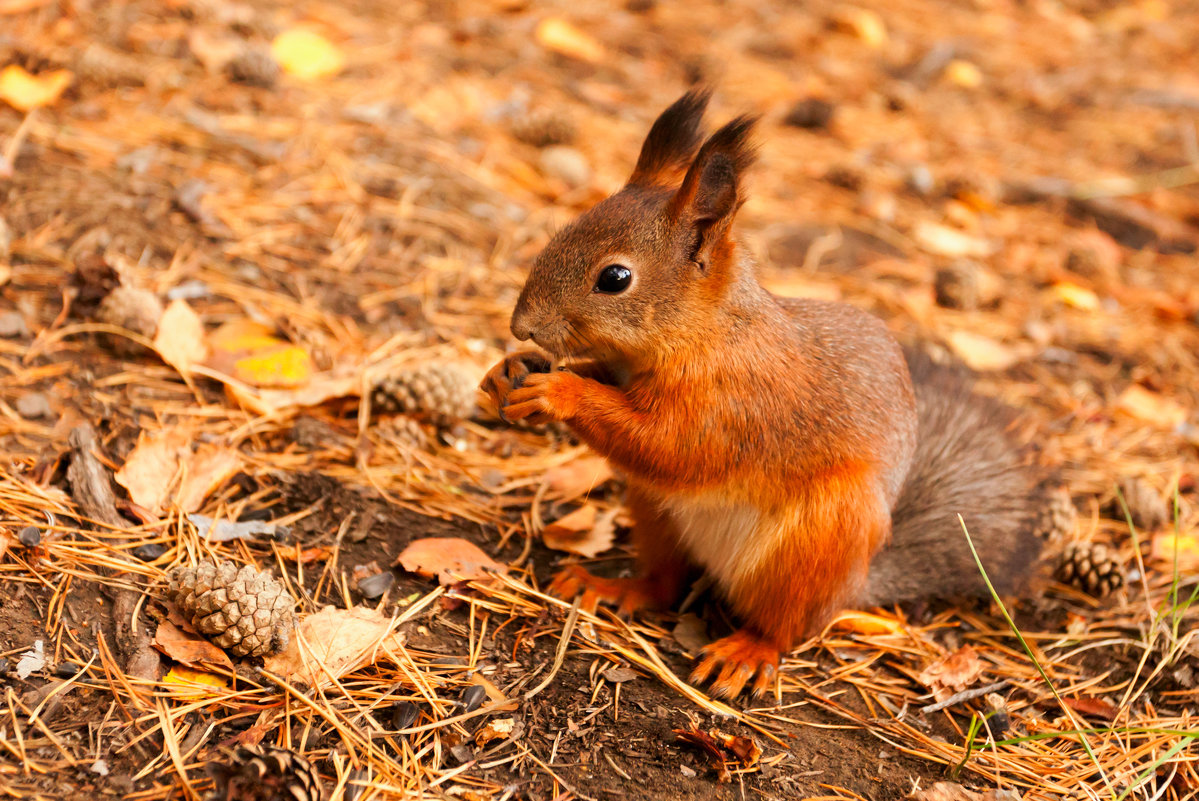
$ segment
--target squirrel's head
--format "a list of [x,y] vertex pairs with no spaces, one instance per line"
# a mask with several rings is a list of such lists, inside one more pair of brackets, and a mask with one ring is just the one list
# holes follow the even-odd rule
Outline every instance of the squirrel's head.
[[703,334],[702,318],[724,295],[733,276],[735,253],[730,226],[743,199],[742,175],[754,158],[749,138],[755,119],[740,116],[701,142],[700,123],[710,95],[705,89],[689,92],[664,111],[651,128],[628,184],[559,231],[535,260],[510,322],[513,335],[520,340],[531,339],[557,357],[588,357],[600,360],[638,361]]

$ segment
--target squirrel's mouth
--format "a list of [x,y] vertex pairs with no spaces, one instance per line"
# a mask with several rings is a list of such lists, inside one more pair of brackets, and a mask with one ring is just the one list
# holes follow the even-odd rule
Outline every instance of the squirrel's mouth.
[[561,320],[556,323],[545,327],[533,333],[532,338],[536,344],[557,358],[562,359],[580,358],[588,355],[595,350],[594,344],[572,324],[565,320]]

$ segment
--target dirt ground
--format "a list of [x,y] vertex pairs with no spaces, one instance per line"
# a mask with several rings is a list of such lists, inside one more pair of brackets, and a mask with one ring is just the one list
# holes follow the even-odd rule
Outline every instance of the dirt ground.
[[[428,3],[0,0],[0,70],[71,71],[64,94],[29,112],[0,101],[0,798],[201,798],[236,744],[272,744],[308,758],[331,798],[798,798],[899,799],[943,781],[1032,798],[1196,798],[1196,590],[1199,572],[1199,14],[1185,4],[908,0],[886,4],[747,2],[568,4],[494,0]],[[511,428],[478,410],[447,416],[414,387],[418,414],[389,415],[363,387],[429,364],[475,380],[512,345],[506,324],[529,263],[557,227],[623,184],[654,115],[697,81],[716,87],[710,123],[744,112],[761,114],[760,155],[738,226],[773,291],[848,301],[880,315],[898,336],[951,354],[980,373],[980,389],[1020,408],[1041,460],[1064,479],[1078,513],[1074,539],[1108,545],[1125,585],[1103,599],[1048,580],[1055,543],[1034,590],[1010,602],[1034,664],[996,606],[880,609],[874,624],[843,625],[787,659],[775,698],[724,705],[684,685],[695,644],[673,614],[626,622],[582,614],[539,593],[558,566],[581,561],[610,576],[632,569],[618,524],[616,546],[586,560],[543,544],[542,527],[584,505],[615,514],[622,490],[564,430]],[[209,555],[269,569],[284,579],[300,613],[372,606],[400,621],[405,651],[370,661],[319,691],[277,682],[256,658],[190,664],[162,644],[168,572]],[[270,336],[263,361],[283,372],[281,352],[305,366],[277,382],[178,355],[191,321],[215,354],[217,328],[253,322]],[[464,537],[509,570],[506,578],[445,584],[393,566],[408,544],[429,537]],[[117,284],[148,290],[176,316],[136,340],[99,310]],[[959,689],[999,686],[935,711],[929,667],[965,653],[977,669]],[[310,78],[277,47],[294,30],[314,31],[343,64]],[[725,748],[721,765],[677,736],[694,727],[752,740],[762,753],[748,760]],[[282,533],[215,542],[187,515],[284,526]],[[168,440],[170,458],[131,489],[130,462]],[[80,489],[85,461],[115,495],[106,506]],[[696,603],[702,635],[728,623],[704,595]],[[356,581],[379,572],[393,576],[384,595],[363,595]],[[89,463],[70,435],[86,423],[98,437]],[[199,690],[173,679],[187,666],[215,681]],[[188,475],[204,468],[216,478],[185,500]],[[484,678],[490,690],[481,712],[462,700]]]

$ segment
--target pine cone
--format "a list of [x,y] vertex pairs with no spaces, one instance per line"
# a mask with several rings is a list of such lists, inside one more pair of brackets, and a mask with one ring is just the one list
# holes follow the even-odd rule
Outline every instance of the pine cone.
[[214,780],[214,788],[210,798],[214,801],[319,801],[324,797],[323,786],[319,773],[306,758],[295,752],[275,746],[250,745],[240,746],[229,754],[225,762],[214,761],[209,764],[209,771]]
[[429,437],[422,425],[414,418],[407,416],[397,416],[392,418],[379,421],[376,427],[376,432],[379,437],[403,450],[426,450],[429,445]]
[[450,362],[446,363],[431,363],[401,371],[378,382],[372,390],[371,403],[378,411],[425,415],[439,422],[470,417],[475,410],[478,380],[473,370],[463,364]]
[[[95,315],[97,321],[129,330],[151,339],[156,335],[159,320],[164,312],[162,303],[153,292],[133,287],[117,286],[100,302]],[[112,350],[122,356],[133,357],[143,355],[146,349],[124,336],[106,335],[102,338]]]
[[1103,543],[1075,542],[1067,545],[1063,552],[1054,577],[1063,583],[1071,585],[1095,597],[1103,597],[1124,585],[1123,566],[1118,557]]
[[514,119],[511,125],[511,132],[516,139],[527,144],[540,148],[557,145],[571,144],[576,139],[577,129],[573,122],[560,111],[555,109],[539,109]]
[[[1120,481],[1119,488],[1126,504],[1134,526],[1139,530],[1149,532],[1163,528],[1171,520],[1171,510],[1169,506],[1152,486],[1139,479],[1132,477],[1126,477]],[[1124,519],[1123,509],[1117,499],[1115,509],[1117,519]]]
[[268,47],[251,44],[247,44],[241,48],[237,54],[226,66],[226,71],[231,80],[243,84],[263,88],[272,88],[276,83],[281,73],[281,68]]
[[1035,532],[1043,540],[1051,542],[1058,541],[1073,534],[1076,524],[1077,513],[1067,488],[1063,486],[1041,488],[1041,500],[1034,525]]
[[168,597],[199,632],[210,636],[215,644],[238,656],[260,656],[281,650],[286,646],[290,630],[294,623],[293,609],[294,601],[283,586],[268,573],[259,571],[248,565],[239,569],[228,560],[218,564],[211,560],[204,560],[195,567],[179,567],[172,572],[167,592]]

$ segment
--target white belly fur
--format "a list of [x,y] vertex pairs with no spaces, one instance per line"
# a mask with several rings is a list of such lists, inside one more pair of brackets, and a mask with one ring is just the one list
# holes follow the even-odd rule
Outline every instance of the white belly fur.
[[764,529],[759,511],[750,505],[729,504],[727,500],[708,499],[702,496],[676,496],[664,502],[664,508],[676,526],[683,546],[694,563],[702,567],[722,586],[728,587],[738,584],[742,578],[756,568],[758,560],[766,555]]

